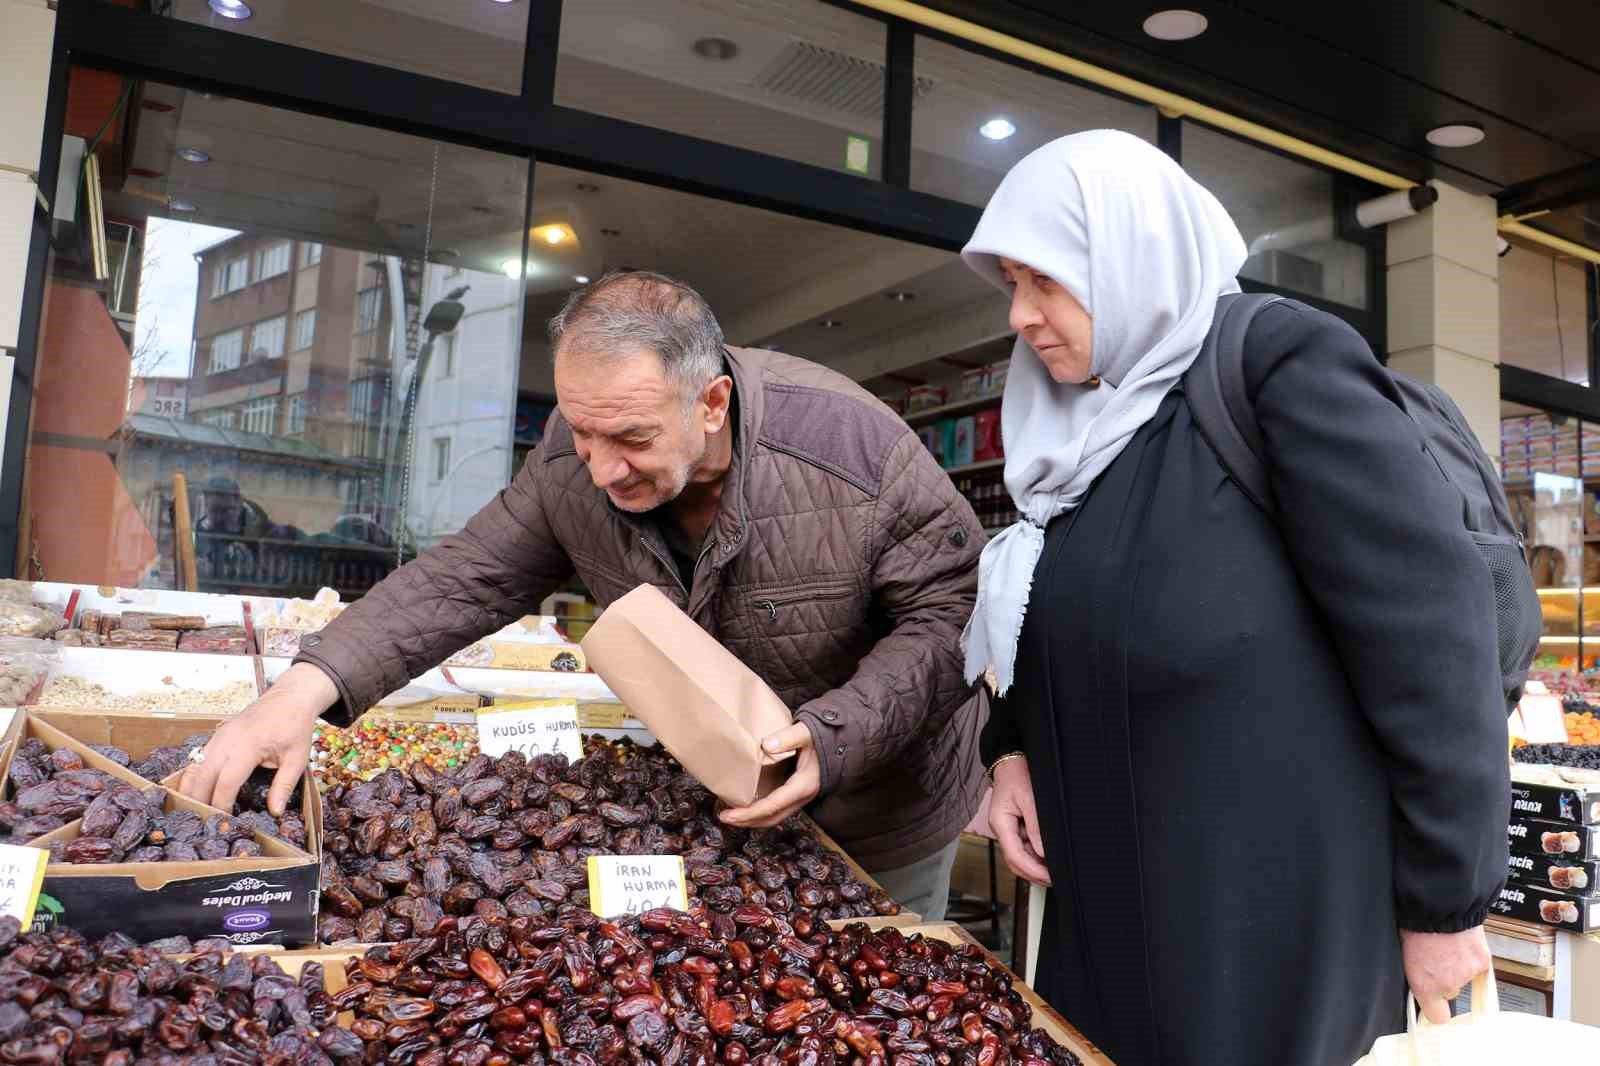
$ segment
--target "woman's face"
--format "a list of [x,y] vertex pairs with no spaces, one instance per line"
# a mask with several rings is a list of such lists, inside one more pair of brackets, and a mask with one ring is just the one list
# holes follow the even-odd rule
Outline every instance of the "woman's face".
[[1036,351],[1054,380],[1062,384],[1080,384],[1090,379],[1092,355],[1092,317],[1066,288],[1047,275],[1003,256],[999,261],[1011,293],[1010,324]]

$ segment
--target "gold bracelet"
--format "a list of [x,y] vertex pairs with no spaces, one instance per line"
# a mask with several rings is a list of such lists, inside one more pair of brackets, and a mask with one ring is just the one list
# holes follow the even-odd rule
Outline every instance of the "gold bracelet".
[[1026,759],[1026,754],[1019,751],[1014,751],[1001,756],[988,766],[986,771],[986,775],[992,786],[994,783],[994,778],[995,770],[1002,764],[1008,761],[1016,759]]

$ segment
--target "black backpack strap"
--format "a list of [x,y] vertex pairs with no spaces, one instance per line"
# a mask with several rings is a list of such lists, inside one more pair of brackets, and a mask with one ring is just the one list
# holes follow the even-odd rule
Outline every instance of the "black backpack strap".
[[1266,463],[1264,440],[1247,393],[1243,363],[1245,336],[1257,312],[1282,298],[1270,294],[1228,294],[1219,298],[1213,322],[1196,360],[1184,377],[1184,391],[1194,420],[1228,473],[1247,497],[1265,512],[1273,515],[1276,509]]

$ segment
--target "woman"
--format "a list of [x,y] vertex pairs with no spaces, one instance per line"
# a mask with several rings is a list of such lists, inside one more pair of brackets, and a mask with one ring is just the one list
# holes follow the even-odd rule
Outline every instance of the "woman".
[[1460,519],[1461,500],[1430,459],[1383,370],[1359,335],[1333,317],[1287,301],[1260,311],[1245,341],[1246,382],[1264,433],[1279,517],[1272,521],[1230,482],[1185,407],[1180,384],[1247,252],[1223,207],[1162,153],[1126,133],[1095,131],[1057,140],[1020,161],[997,190],[963,256],[978,273],[1009,292],[1018,337],[1004,396],[1005,482],[1025,519],[983,552],[977,608],[966,632],[970,678],[992,665],[1002,693],[984,739],[995,787],[991,820],[1014,870],[1053,889],[1039,965],[1038,990],[1122,1066],[1348,1066],[1382,1034],[1403,1029],[1406,978],[1432,1017],[1447,1017],[1446,998],[1490,963],[1480,924],[1504,876],[1509,790],[1491,579]]

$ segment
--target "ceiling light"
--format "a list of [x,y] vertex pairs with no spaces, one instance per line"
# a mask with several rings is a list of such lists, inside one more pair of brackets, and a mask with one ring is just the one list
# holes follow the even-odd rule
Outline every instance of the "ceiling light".
[[503,261],[501,265],[501,270],[508,278],[517,279],[522,276],[522,261],[520,257],[513,257]]
[[607,237],[615,237],[620,236],[620,230],[612,228],[601,227],[600,231],[601,235]]
[[843,327],[842,321],[830,318],[821,320],[818,324],[822,329],[833,329]]
[[598,192],[600,187],[596,184],[588,182],[580,182],[575,185],[576,191],[587,193],[593,193]]
[[177,198],[171,198],[168,202],[169,209],[175,212],[186,213],[191,213],[196,211],[196,205],[190,201]]
[[194,164],[203,164],[210,161],[209,153],[194,147],[179,147],[175,153],[179,158]]
[[726,38],[713,36],[698,39],[692,44],[692,49],[696,55],[709,60],[718,61],[725,61],[734,58],[738,53],[739,49],[736,43]]
[[252,9],[242,0],[209,0],[209,7],[217,14],[225,18],[237,20],[247,19],[253,14]]
[[1485,132],[1481,126],[1473,122],[1444,124],[1427,131],[1426,140],[1432,145],[1443,148],[1461,148],[1476,145],[1485,139]]
[[892,290],[885,293],[886,298],[892,301],[902,303],[911,301],[916,298],[916,294],[906,290]]
[[996,117],[985,122],[979,127],[979,131],[985,138],[997,141],[1009,138],[1016,132],[1016,126],[1006,118]]
[[577,237],[571,226],[566,223],[552,223],[535,227],[532,232],[539,241],[550,246],[556,246],[568,242],[577,243]]
[[1158,40],[1171,41],[1181,41],[1196,38],[1205,32],[1208,27],[1208,19],[1201,13],[1186,9],[1168,9],[1155,12],[1144,20],[1143,29],[1146,34]]
[[460,251],[450,248],[443,248],[433,251],[433,258],[437,260],[455,260],[460,258]]
[[492,0],[492,2],[499,4],[509,4],[515,2],[515,0]]
[[585,285],[589,283],[591,279],[585,275],[575,275],[573,280],[578,284]]

